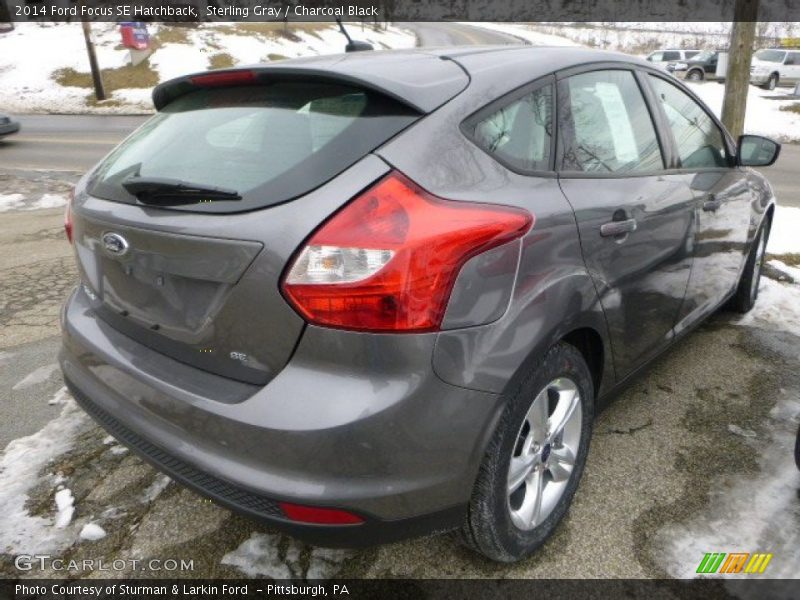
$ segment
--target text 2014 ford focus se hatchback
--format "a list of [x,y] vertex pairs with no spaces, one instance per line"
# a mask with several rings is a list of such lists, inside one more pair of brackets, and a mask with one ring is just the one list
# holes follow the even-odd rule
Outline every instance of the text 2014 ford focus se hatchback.
[[744,135],[737,144],[697,97],[670,76],[630,57],[581,49],[485,48],[468,50],[359,53],[192,75],[158,85],[153,94],[158,113],[93,169],[78,185],[66,220],[82,279],[63,311],[62,371],[78,403],[110,432],[170,476],[210,498],[317,544],[358,545],[459,528],[466,543],[493,560],[512,561],[529,555],[552,533],[569,508],[586,460],[594,417],[604,401],[645,364],[725,302],[744,312],[754,304],[774,203],[771,186],[748,166],[771,165],[780,147],[768,139]]

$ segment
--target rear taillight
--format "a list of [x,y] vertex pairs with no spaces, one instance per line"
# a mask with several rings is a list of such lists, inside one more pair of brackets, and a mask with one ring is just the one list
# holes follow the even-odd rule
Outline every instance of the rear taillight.
[[73,231],[72,210],[72,206],[74,199],[74,189],[70,193],[68,201],[65,209],[64,224],[65,232],[69,243],[73,243]]
[[524,235],[531,227],[534,218],[527,211],[512,207],[448,200],[431,195],[401,174],[393,172],[348,204],[315,232],[294,260],[283,282],[284,294],[299,313],[309,322],[326,326],[365,331],[433,331],[440,327],[453,285],[462,265],[473,256]]

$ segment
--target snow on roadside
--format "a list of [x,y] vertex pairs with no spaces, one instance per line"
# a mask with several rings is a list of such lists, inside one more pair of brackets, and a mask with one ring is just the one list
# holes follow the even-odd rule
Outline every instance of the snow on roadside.
[[800,242],[798,239],[798,232],[800,232],[800,208],[794,207],[790,207],[778,205],[775,212],[768,242],[767,253],[774,254],[800,253]]
[[278,580],[297,578],[324,580],[333,576],[341,567],[342,563],[355,553],[351,551],[340,549],[310,548],[309,564],[306,573],[301,572],[300,556],[305,545],[293,539],[288,539],[288,546],[282,559],[279,547],[283,539],[281,535],[261,533],[252,533],[250,537],[239,545],[236,549],[225,554],[221,560],[221,564],[235,567],[248,577],[268,577]]
[[[13,31],[0,35],[0,109],[6,112],[31,113],[62,113],[143,114],[152,112],[151,88],[124,88],[113,91],[106,101],[89,105],[93,95],[91,88],[62,86],[53,79],[60,69],[71,69],[79,73],[89,73],[89,67],[80,23],[18,23]],[[346,41],[332,23],[315,30],[291,29],[292,39],[281,36],[269,36],[252,30],[238,29],[239,25],[232,23],[206,23],[194,28],[181,28],[177,37],[174,28],[148,59],[160,82],[185,74],[209,69],[214,55],[227,55],[235,66],[267,62],[273,58],[342,53]],[[125,66],[129,60],[129,51],[121,47],[119,30],[115,23],[93,23],[98,61],[102,69],[114,69]],[[416,40],[413,34],[393,26],[379,30],[350,23],[350,34],[373,44],[376,49],[414,47]],[[161,30],[167,31],[166,25],[150,25],[151,36],[156,37]],[[185,36],[186,43],[171,40]]]
[[106,531],[100,526],[95,523],[86,523],[81,530],[78,537],[82,540],[93,541],[100,540],[106,536]]
[[[800,113],[780,109],[800,102],[800,98],[792,97],[792,88],[778,88],[772,91],[765,90],[751,85],[749,89],[744,131],[748,133],[767,136],[780,141],[795,141],[800,140]],[[715,82],[706,82],[700,83],[684,82],[700,97],[718,117],[721,113],[725,86]]]
[[[53,475],[40,475],[50,462],[70,449],[76,436],[90,423],[89,417],[70,399],[65,402],[61,414],[37,433],[11,441],[0,456],[0,552],[12,554],[22,552],[33,554],[38,553],[56,552],[70,544],[73,536],[69,529],[57,529],[52,517],[30,515],[26,507],[29,491],[47,477],[54,486],[57,478]],[[61,503],[67,499],[63,493]]]
[[23,210],[28,211],[64,207],[67,203],[67,197],[56,194],[44,194],[39,198],[31,202],[26,201],[25,195],[17,193],[10,194],[0,194],[0,213],[16,210]]

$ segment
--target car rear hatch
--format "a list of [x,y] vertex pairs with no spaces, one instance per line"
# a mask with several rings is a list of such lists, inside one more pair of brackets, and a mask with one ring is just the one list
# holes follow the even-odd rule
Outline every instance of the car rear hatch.
[[240,70],[184,78],[159,86],[153,94],[159,113],[123,142],[79,184],[71,211],[73,240],[84,292],[90,299],[93,311],[111,326],[152,349],[210,372],[254,384],[265,384],[287,363],[305,324],[282,297],[279,289],[281,274],[298,247],[327,217],[390,169],[372,151],[467,85],[462,71],[451,63],[423,55],[415,60],[459,82],[433,97],[429,88],[419,97],[399,84],[383,92],[374,81],[363,83],[353,74],[323,72],[315,68]]

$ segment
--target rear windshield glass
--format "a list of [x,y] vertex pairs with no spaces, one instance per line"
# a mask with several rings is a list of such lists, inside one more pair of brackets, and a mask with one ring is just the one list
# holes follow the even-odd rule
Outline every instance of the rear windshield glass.
[[409,108],[380,94],[349,86],[303,82],[278,82],[270,85],[198,90],[178,98],[145,124],[106,158],[91,176],[88,188],[89,194],[109,200],[130,203],[139,202],[123,185],[133,179],[167,179],[203,187],[223,188],[241,195],[241,200],[217,199],[189,203],[177,202],[167,208],[199,212],[238,212],[281,203],[311,191],[337,175],[416,120],[419,115]]

